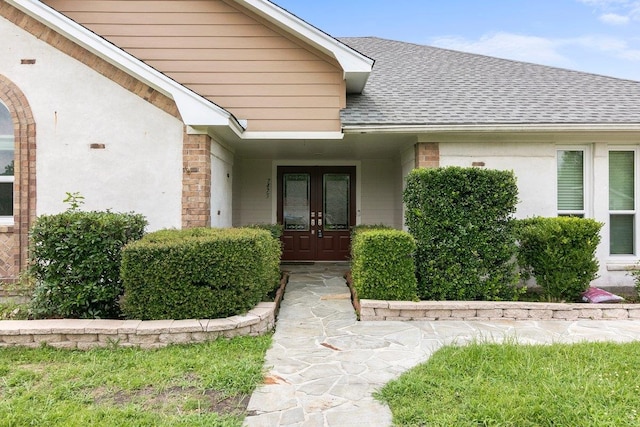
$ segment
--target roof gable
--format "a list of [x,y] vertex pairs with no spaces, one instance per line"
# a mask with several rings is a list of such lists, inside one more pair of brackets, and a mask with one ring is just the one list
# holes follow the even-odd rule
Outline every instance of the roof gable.
[[279,27],[230,0],[166,0],[162,1],[126,0],[105,1],[101,0],[43,0],[50,6],[103,37],[132,55],[228,111],[238,118],[247,120],[246,132],[330,132],[337,136],[341,129],[339,110],[346,105],[344,72],[335,58],[301,41]]
[[337,59],[343,69],[348,93],[360,93],[364,88],[373,67],[375,61],[347,45],[280,7],[267,0],[232,0],[259,15],[302,40]]
[[233,116],[228,112],[181,85],[92,32],[39,1],[35,0],[6,0],[7,3],[13,6],[91,52],[144,83],[173,99],[176,103],[184,123],[190,126],[230,126],[239,132],[241,128]]
[[[239,121],[230,112],[201,96],[200,90],[194,91],[152,67],[69,18],[37,0],[7,0],[8,3],[101,58],[175,101],[185,124],[196,128],[219,127],[229,127],[242,137],[248,137]],[[344,107],[345,86],[347,91],[361,91],[372,67],[373,61],[289,13],[266,0],[222,0],[225,2],[243,7],[263,18],[294,38],[335,59],[342,70],[342,101],[331,108],[336,108],[334,121],[340,126],[338,109]],[[122,1],[112,1],[102,3],[109,7],[116,3],[125,8],[135,6],[134,2]],[[74,7],[82,6],[85,2],[61,0]],[[340,137],[340,132],[325,132],[327,137]],[[249,137],[269,137],[268,133],[251,135]],[[190,3],[209,3],[204,0],[195,0]],[[273,120],[270,116],[265,120]],[[291,108],[292,113],[296,108]]]

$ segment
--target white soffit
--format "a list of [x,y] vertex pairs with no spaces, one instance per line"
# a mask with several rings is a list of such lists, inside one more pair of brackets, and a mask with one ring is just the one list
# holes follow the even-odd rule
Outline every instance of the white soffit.
[[37,0],[5,0],[6,2],[110,63],[133,77],[157,90],[175,101],[183,121],[188,126],[229,126],[238,134],[242,134],[243,128],[234,117],[227,111],[178,83],[72,20]]
[[348,93],[361,93],[368,79],[375,61],[360,53],[282,8],[266,0],[232,0],[248,9],[282,29],[336,59],[343,69]]

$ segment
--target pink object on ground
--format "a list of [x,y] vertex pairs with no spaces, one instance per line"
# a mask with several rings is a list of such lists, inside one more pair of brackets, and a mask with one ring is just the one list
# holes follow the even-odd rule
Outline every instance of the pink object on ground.
[[614,294],[602,289],[594,287],[590,287],[588,290],[581,294],[584,302],[593,303],[609,303],[623,301],[624,298]]

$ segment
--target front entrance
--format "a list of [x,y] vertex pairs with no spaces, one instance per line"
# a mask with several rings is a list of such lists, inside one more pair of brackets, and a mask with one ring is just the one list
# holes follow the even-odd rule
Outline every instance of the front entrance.
[[355,203],[355,167],[341,167],[325,166],[303,167],[281,166],[278,170],[278,204],[277,215],[278,223],[283,224],[283,260],[346,260],[350,258],[350,228],[355,225],[356,214]]

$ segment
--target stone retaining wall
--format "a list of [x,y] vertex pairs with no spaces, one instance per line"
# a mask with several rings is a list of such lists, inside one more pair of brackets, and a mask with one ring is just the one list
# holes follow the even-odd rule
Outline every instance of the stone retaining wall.
[[261,335],[272,330],[275,324],[275,319],[277,302],[262,302],[246,314],[221,319],[201,320],[153,320],[149,321],[131,320],[84,320],[76,319],[42,320],[8,320],[0,321],[0,347],[24,346],[29,347],[38,347],[45,343],[53,347],[75,349],[87,349],[112,346],[150,348],[156,348],[174,344],[200,343],[222,337],[230,338],[241,335]]
[[546,303],[514,302],[422,301],[418,302],[370,300],[362,299],[359,303],[360,320],[398,320],[402,321],[411,320],[498,320],[502,319],[523,320],[568,320],[591,319],[640,319],[640,304],[597,304],[575,303]]

